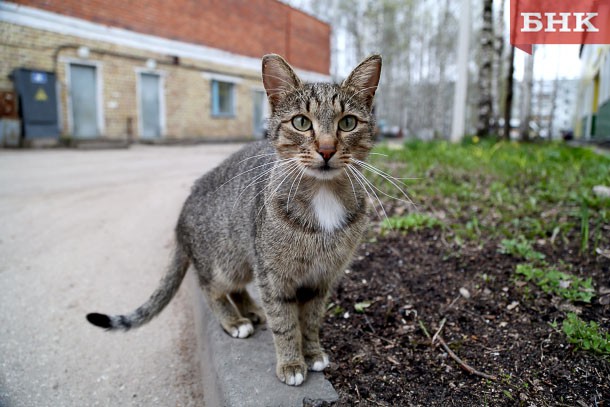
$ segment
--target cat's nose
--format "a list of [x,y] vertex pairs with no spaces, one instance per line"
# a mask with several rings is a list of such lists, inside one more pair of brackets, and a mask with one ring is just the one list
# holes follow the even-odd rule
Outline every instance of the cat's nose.
[[328,145],[328,146],[321,145],[318,149],[318,153],[321,155],[325,162],[328,162],[336,152],[336,148],[332,145]]

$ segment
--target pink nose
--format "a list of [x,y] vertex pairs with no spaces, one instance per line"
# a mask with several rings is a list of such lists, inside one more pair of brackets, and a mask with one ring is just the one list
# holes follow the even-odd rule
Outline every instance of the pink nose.
[[333,146],[320,146],[318,150],[319,153],[323,158],[326,162],[328,162],[336,152],[336,148]]

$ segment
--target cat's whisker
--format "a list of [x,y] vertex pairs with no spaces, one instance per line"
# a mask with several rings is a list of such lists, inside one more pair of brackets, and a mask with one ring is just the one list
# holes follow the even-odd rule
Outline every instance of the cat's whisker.
[[[244,187],[240,192],[235,200],[232,211],[234,211],[237,205],[240,201],[239,200],[246,190],[252,186],[256,185],[263,182],[267,181],[266,176],[273,171],[277,167],[273,166],[272,168],[266,169],[262,172],[253,178],[253,180]],[[275,162],[279,168],[280,167],[284,166],[296,161],[296,159],[292,159],[282,160],[281,162],[277,161]]]
[[417,206],[404,190],[394,181],[397,181],[406,187],[406,184],[396,179],[396,178],[369,164],[359,160],[353,159],[351,160],[355,162],[360,165],[364,168],[381,177],[392,184],[395,188],[399,190],[406,199],[406,201],[400,198],[394,197],[378,189],[377,190],[381,192],[385,195],[391,198],[399,200],[405,202],[414,207],[418,207]]
[[386,154],[374,152],[369,152],[370,155],[378,155],[386,157],[390,157]]
[[[257,214],[257,219],[260,214],[263,208],[265,208],[270,201],[271,201],[287,178],[299,170],[300,168],[297,163],[295,163],[288,168],[283,170],[283,171],[279,176],[286,174],[271,193],[263,201],[263,203]],[[264,192],[266,188],[265,188],[255,196],[255,198],[262,192]],[[269,186],[273,185],[270,182]]]
[[[365,185],[367,185],[377,201],[378,202],[384,217],[389,221],[387,212],[386,211],[384,205],[383,207],[383,203],[375,191],[376,187],[356,168],[352,168],[353,172],[352,172],[355,176],[360,178]],[[377,217],[378,215],[381,220],[381,217],[378,212]]]
[[[273,168],[268,171],[268,173],[271,172],[280,170],[282,171],[278,173],[280,177],[290,171],[294,170],[298,165],[296,162],[296,159],[292,159],[291,162],[283,165],[284,166],[288,165],[288,168],[280,168],[283,166],[278,166]],[[272,188],[274,184],[275,183],[271,182],[275,180],[270,180],[264,188],[255,195],[252,199],[253,200],[268,189]],[[273,177],[273,173],[271,176]]]
[[220,185],[214,192],[216,192],[224,186],[229,183],[235,179],[259,168],[271,165],[273,165],[279,162],[292,160],[294,159],[282,159],[284,160],[279,160],[273,161],[256,166],[240,173],[239,173],[231,178],[227,181]]
[[292,196],[295,197],[298,191],[298,187],[303,176],[305,172],[305,168],[300,167],[300,175],[296,176],[291,185],[288,195],[287,199],[286,208],[287,212],[289,210],[289,206],[292,190],[295,183],[298,179],[297,187],[295,190],[295,194]]
[[261,157],[272,156],[277,154],[274,151],[273,153],[261,154],[256,155],[249,157],[246,158],[238,162],[237,164],[241,164],[242,163],[249,160]]
[[[389,194],[379,188],[373,184],[370,180],[366,179],[368,182],[368,184],[378,192],[383,195],[394,200],[400,201],[412,206],[416,207],[416,205],[407,195],[407,200]],[[358,171],[357,169],[354,170]]]
[[406,184],[407,183],[402,182],[397,178],[386,172],[385,172],[369,163],[364,161],[353,158],[350,158],[350,160],[370,171],[376,173],[377,175],[384,176],[397,181],[401,184],[406,188],[410,187]]
[[[354,168],[350,166],[347,167],[351,171],[354,176],[356,180],[361,186],[367,195],[369,199],[372,203],[375,211],[380,219],[383,219],[379,212],[376,206],[375,207],[375,202],[369,191],[368,187],[367,189],[368,180]],[[386,218],[388,217],[381,201],[378,197],[373,190],[371,190],[376,198]]]
[[354,196],[354,202],[358,202],[356,194],[355,187],[347,169],[348,168],[347,166],[343,168],[346,175],[351,185]]

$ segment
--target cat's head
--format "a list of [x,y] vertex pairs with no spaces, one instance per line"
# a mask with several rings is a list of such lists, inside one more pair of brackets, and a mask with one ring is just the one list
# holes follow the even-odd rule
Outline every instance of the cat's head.
[[373,146],[374,140],[375,119],[372,113],[373,98],[378,85],[382,64],[380,55],[371,55],[359,64],[342,84],[318,83],[303,83],[285,60],[278,55],[272,54],[263,56],[262,65],[262,77],[271,108],[271,116],[269,120],[269,139],[282,159],[296,159],[307,175],[322,179],[331,179],[344,172],[345,167],[354,163],[354,160],[364,160]]

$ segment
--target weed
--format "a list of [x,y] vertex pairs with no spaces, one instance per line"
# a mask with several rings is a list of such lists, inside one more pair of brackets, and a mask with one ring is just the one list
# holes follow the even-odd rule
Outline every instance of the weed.
[[582,254],[587,253],[589,246],[589,212],[588,207],[583,205],[581,208],[580,219],[581,217],[581,238],[580,253]]
[[610,355],[610,333],[602,331],[597,323],[593,321],[586,322],[582,320],[574,313],[569,313],[563,322],[562,329],[569,342],[575,345],[577,349],[581,349],[590,351],[604,355]]
[[594,292],[591,278],[585,279],[548,267],[542,268],[535,267],[530,264],[519,264],[516,269],[516,274],[523,276],[525,280],[533,282],[547,294],[557,295],[563,298],[573,301],[580,301],[590,303],[594,295]]
[[512,255],[512,256],[525,259],[529,261],[541,261],[545,259],[545,255],[533,249],[532,245],[522,234],[518,238],[510,239],[503,239],[500,244],[498,250],[500,253]]
[[382,231],[393,230],[397,230],[405,232],[437,227],[442,226],[442,222],[436,218],[426,214],[414,212],[404,216],[391,217],[386,219],[382,222]]

